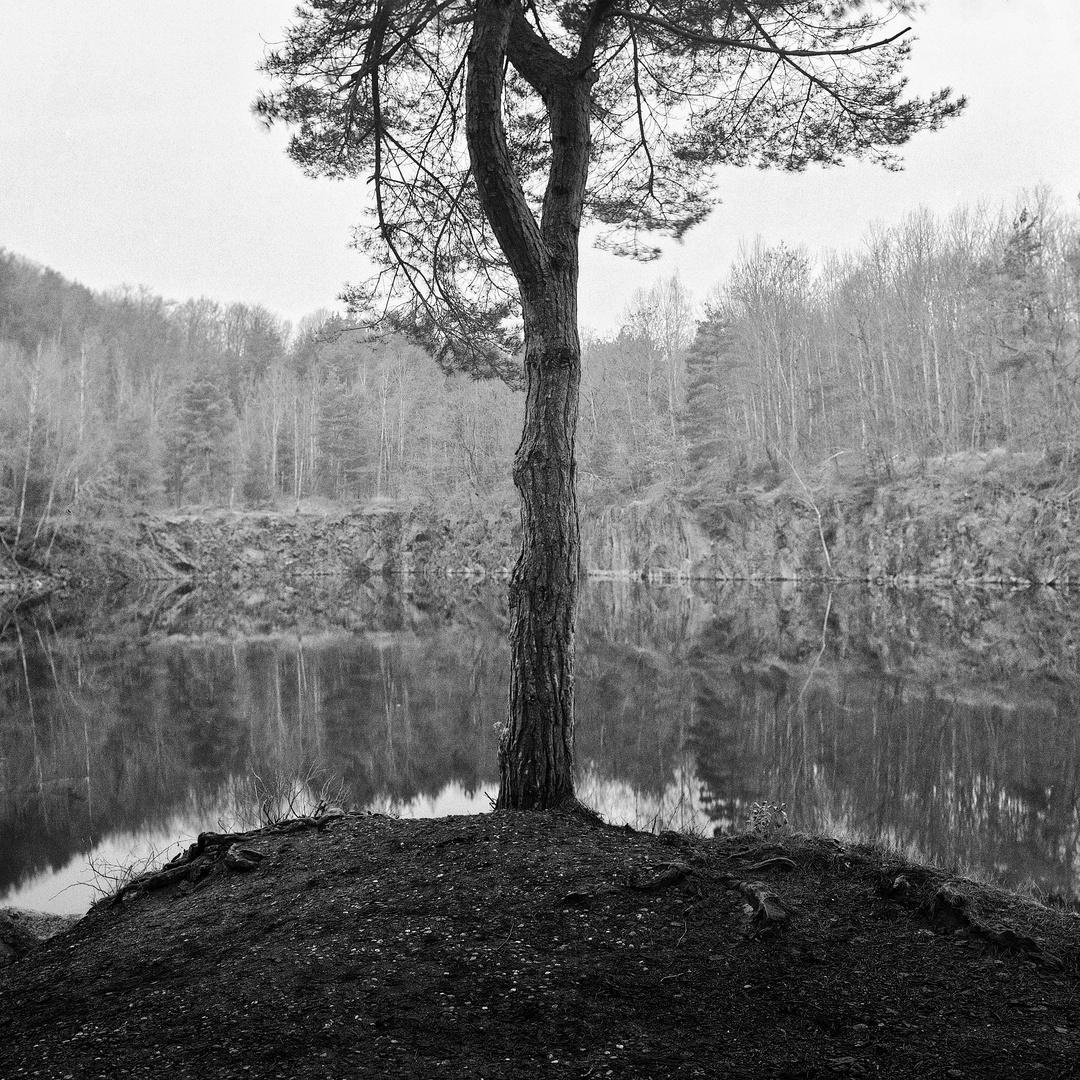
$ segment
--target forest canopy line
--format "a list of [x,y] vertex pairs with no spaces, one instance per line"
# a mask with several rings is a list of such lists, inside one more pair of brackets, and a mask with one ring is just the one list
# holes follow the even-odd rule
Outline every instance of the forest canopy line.
[[[894,228],[874,230],[860,250],[817,256],[788,247],[751,248],[702,304],[671,278],[633,297],[616,334],[585,337],[578,447],[580,483],[586,506],[599,507],[676,490],[704,509],[715,496],[748,485],[769,487],[794,470],[808,478],[832,459],[850,473],[887,476],[897,462],[998,447],[1040,453],[1069,472],[1080,440],[1080,215],[1038,191],[997,212],[961,208],[942,219],[918,210]],[[499,381],[443,375],[422,351],[401,338],[372,342],[323,312],[292,328],[263,308],[199,299],[174,304],[141,289],[98,294],[10,253],[0,252],[0,495],[4,512],[23,518],[23,540],[32,540],[45,513],[104,513],[183,506],[265,507],[318,498],[347,505],[386,498],[429,503],[436,508],[513,506],[508,467],[520,429],[521,396]]]

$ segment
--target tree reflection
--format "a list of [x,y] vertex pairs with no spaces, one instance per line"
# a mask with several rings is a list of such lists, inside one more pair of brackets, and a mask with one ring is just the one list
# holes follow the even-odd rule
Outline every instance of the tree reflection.
[[[883,841],[922,857],[1069,894],[1077,891],[1080,734],[1074,729],[1080,694],[1071,610],[1052,595],[903,593],[849,589],[832,592],[774,587],[696,589],[594,581],[584,592],[579,622],[578,790],[610,820],[652,828],[740,829],[755,801],[785,802],[794,828]],[[79,599],[81,618],[48,603],[9,625],[0,647],[0,894],[116,833],[159,830],[181,818],[197,831],[241,815],[249,776],[337,778],[354,804],[407,813],[481,809],[497,780],[494,726],[506,709],[505,609],[501,585],[399,580],[331,583],[322,579],[276,597],[280,630],[255,632],[265,616],[249,595],[222,587],[197,588],[182,599],[134,594],[115,604]]]

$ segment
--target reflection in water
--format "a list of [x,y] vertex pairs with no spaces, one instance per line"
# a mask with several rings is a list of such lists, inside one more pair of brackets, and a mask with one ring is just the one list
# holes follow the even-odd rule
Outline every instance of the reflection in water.
[[[886,841],[916,856],[1071,895],[1080,893],[1077,628],[1066,600],[1051,593],[902,593],[857,589],[796,591],[788,587],[658,588],[595,581],[584,592],[579,623],[578,791],[608,819],[647,828],[738,829],[755,800],[785,801],[794,828]],[[199,589],[187,594],[98,600],[91,614],[44,606],[8,625],[0,646],[0,902],[81,911],[93,895],[77,879],[106,884],[113,867],[209,829],[234,828],[258,819],[260,798],[281,778],[311,777],[307,799],[318,798],[316,777],[336,777],[353,803],[407,816],[484,812],[497,785],[494,726],[505,709],[506,618],[500,585],[450,587],[446,582],[318,582],[251,596]]]

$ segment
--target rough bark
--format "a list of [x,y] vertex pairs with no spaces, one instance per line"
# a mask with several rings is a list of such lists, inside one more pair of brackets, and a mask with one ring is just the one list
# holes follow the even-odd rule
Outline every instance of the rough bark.
[[580,352],[576,324],[576,272],[551,287],[552,301],[541,315],[543,333],[527,335],[525,420],[522,441],[515,457],[514,480],[521,497],[522,547],[510,584],[511,648],[509,715],[500,743],[500,808],[539,809],[567,802],[573,798],[574,680],[574,622],[578,586],[579,528],[576,502],[574,448],[580,376]]

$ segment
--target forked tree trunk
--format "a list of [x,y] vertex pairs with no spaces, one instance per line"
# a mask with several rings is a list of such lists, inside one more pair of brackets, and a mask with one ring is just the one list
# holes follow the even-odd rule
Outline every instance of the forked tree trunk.
[[[578,573],[578,537],[574,453],[580,377],[580,344],[577,328],[578,243],[589,156],[589,93],[596,76],[589,62],[564,58],[525,21],[520,0],[477,0],[468,60],[466,125],[474,180],[482,208],[518,283],[524,320],[526,396],[523,436],[514,462],[514,479],[522,500],[522,549],[510,584],[511,656],[509,714],[500,739],[500,809],[535,810],[574,801],[572,764],[574,732],[574,627]],[[540,94],[548,111],[552,160],[539,223],[534,216],[507,150],[503,118],[504,71],[507,59]]]

